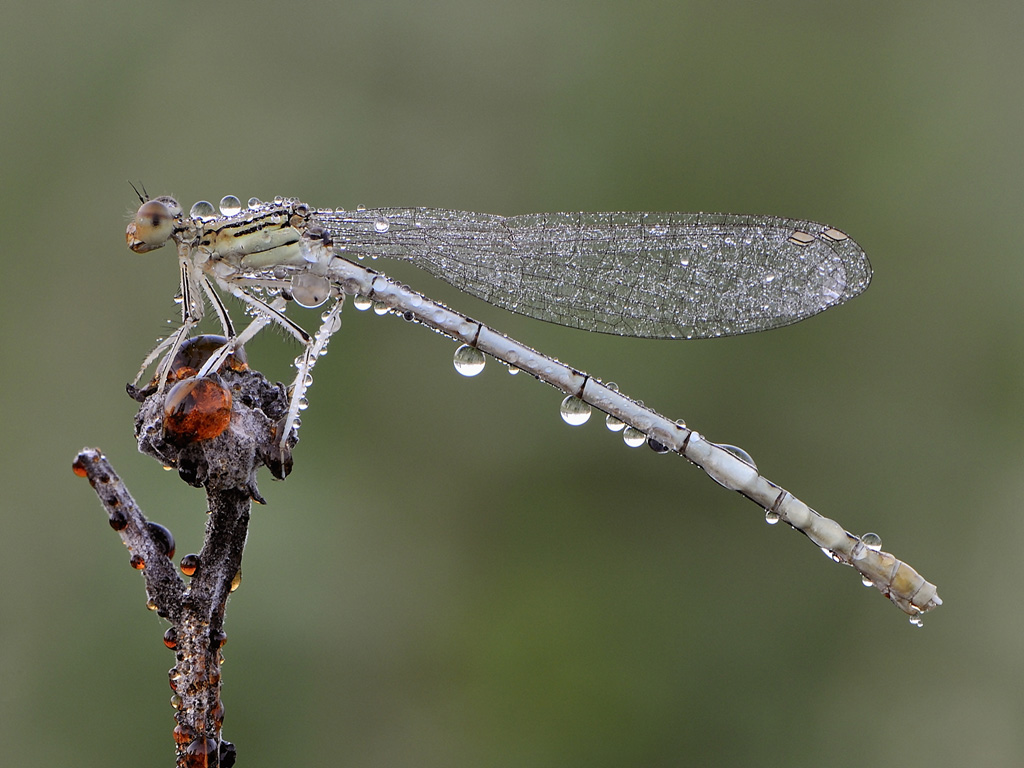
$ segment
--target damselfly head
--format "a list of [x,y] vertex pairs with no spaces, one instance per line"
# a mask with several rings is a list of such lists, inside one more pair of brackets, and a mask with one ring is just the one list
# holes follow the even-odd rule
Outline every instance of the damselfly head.
[[158,248],[165,244],[174,231],[176,221],[181,217],[182,211],[180,206],[173,198],[164,196],[144,202],[138,210],[133,220],[127,227],[126,240],[129,248],[136,253],[144,253]]

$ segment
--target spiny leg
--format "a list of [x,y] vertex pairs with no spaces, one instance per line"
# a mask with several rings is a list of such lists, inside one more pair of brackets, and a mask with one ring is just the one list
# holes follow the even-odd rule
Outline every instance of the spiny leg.
[[182,345],[183,333],[187,334],[188,329],[185,325],[181,325],[174,333],[160,341],[146,357],[132,382],[133,385],[137,384],[142,378],[148,369],[161,355],[168,347],[173,347],[177,349]]
[[203,290],[214,309],[220,322],[226,338],[230,339],[235,336],[235,331],[227,309],[220,297],[213,289],[209,281],[205,277],[202,281]]
[[241,285],[227,279],[218,279],[218,283],[222,288],[253,308],[255,316],[251,323],[239,334],[233,337],[210,357],[199,372],[199,377],[217,369],[230,354],[250,340],[270,322],[274,322],[292,334],[303,345],[304,350],[295,360],[296,376],[290,388],[291,393],[288,413],[281,422],[281,434],[279,445],[283,454],[287,449],[287,444],[298,428],[298,412],[304,408],[304,395],[311,382],[311,372],[318,358],[324,354],[330,337],[340,328],[344,296],[338,294],[332,307],[321,315],[321,325],[313,337],[284,314],[285,299],[279,296],[271,303],[265,302],[246,291]]
[[[286,330],[303,345],[304,351],[295,360],[297,373],[291,387],[289,410],[281,424],[281,435],[279,445],[283,453],[287,451],[287,443],[298,430],[298,412],[303,409],[305,393],[311,382],[311,372],[318,358],[324,354],[330,337],[341,327],[340,313],[343,307],[344,295],[338,294],[332,307],[321,315],[321,325],[313,337],[285,314],[286,301],[280,296],[268,303],[251,294],[239,282],[217,277],[216,281],[219,287],[251,307],[255,315],[249,325],[239,334],[229,336],[229,341],[210,356],[197,375],[204,376],[217,369],[230,354],[250,340],[269,323],[273,322]],[[208,293],[214,293],[207,283]]]
[[[175,332],[158,343],[145,359],[132,383],[136,384],[142,378],[149,366],[163,354],[163,358],[156,371],[158,391],[162,391],[165,386],[172,362],[191,331],[204,317],[204,303],[198,287],[206,282],[204,278],[194,271],[194,267],[185,254],[179,258],[180,276],[180,292],[182,307],[182,324]],[[217,311],[226,331],[230,324],[222,305]]]
[[[218,284],[222,289],[249,306],[254,310],[257,316],[265,316],[270,322],[274,322],[288,332],[302,344],[306,345],[310,343],[313,338],[303,328],[285,315],[284,310],[285,304],[283,299],[268,303],[247,292],[242,286],[235,282],[224,278],[216,278]],[[254,331],[249,338],[255,335]]]
[[[210,372],[218,370],[227,358],[253,338],[267,325],[271,322],[271,318],[266,314],[260,313],[255,316],[241,334],[229,336],[227,342],[215,350],[210,356],[199,371],[197,377],[207,376]],[[284,304],[284,299],[277,299],[274,303]],[[271,309],[275,308],[271,305],[267,305]]]
[[283,452],[287,450],[287,444],[292,435],[296,434],[299,426],[298,413],[306,406],[305,393],[312,382],[311,372],[318,358],[325,354],[327,345],[331,336],[341,328],[341,314],[344,302],[344,294],[339,294],[330,309],[321,314],[322,322],[311,342],[306,344],[303,353],[294,360],[297,372],[291,388],[291,395],[288,413],[282,422],[281,436],[279,446]]
[[268,303],[254,296],[232,281],[222,278],[216,278],[220,287],[246,304],[253,310],[254,316],[249,325],[237,336],[232,332],[228,337],[228,342],[213,353],[199,372],[198,376],[204,376],[218,369],[227,357],[254,337],[268,324],[272,322],[285,329],[303,345],[308,346],[312,341],[312,337],[303,329],[283,313],[286,303],[284,297],[279,297]]

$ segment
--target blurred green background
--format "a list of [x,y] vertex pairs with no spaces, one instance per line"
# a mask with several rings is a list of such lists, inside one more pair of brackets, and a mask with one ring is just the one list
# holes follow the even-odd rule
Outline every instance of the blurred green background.
[[[176,264],[170,248],[140,257],[124,249],[123,228],[137,204],[127,179],[182,201],[293,194],[316,206],[426,205],[511,214],[547,210],[697,210],[776,214],[823,221],[851,233],[870,253],[877,275],[865,296],[811,321],[767,334],[702,342],[648,342],[571,332],[489,308],[407,268],[389,270],[415,287],[606,380],[716,440],[744,446],[770,478],[853,531],[878,531],[884,546],[938,584],[946,604],[915,630],[892,605],[785,526],[767,527],[759,510],[677,458],[628,449],[597,420],[573,430],[558,418],[559,393],[492,363],[476,380],[452,371],[453,343],[398,320],[350,310],[316,376],[292,478],[260,485],[270,504],[254,511],[241,588],[229,604],[225,672],[226,737],[238,745],[241,766],[703,766],[1018,765],[1024,763],[1022,616],[1022,277],[1021,242],[1024,7],[1020,2],[609,2],[33,3],[11,0],[0,33],[0,254],[5,282],[0,590],[0,743],[6,765],[171,765],[165,624],[145,610],[143,585],[88,485],[69,470],[82,445],[102,447],[149,516],[174,530],[180,556],[201,547],[205,497],[136,452],[125,384],[175,311]],[[281,379],[297,349],[276,332],[248,347],[251,362]]]

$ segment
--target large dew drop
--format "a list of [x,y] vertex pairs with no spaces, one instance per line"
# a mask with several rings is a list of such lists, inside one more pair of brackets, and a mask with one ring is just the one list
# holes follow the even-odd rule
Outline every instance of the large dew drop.
[[877,533],[869,532],[862,535],[859,542],[853,548],[852,555],[854,560],[861,560],[868,556],[868,552],[872,551],[876,552],[880,551],[882,543],[881,538]]
[[751,456],[743,449],[733,445],[725,444],[718,444],[719,447],[732,454],[748,465],[756,470],[757,468],[756,464]]
[[861,541],[869,550],[878,551],[881,549],[882,543],[881,537],[877,534],[869,531],[861,536]]
[[482,372],[485,366],[485,358],[483,353],[478,349],[469,345],[461,345],[454,354],[453,363],[457,372],[464,376],[470,377],[475,376]]
[[644,445],[647,439],[645,434],[641,431],[631,426],[627,426],[623,431],[622,435],[624,443],[629,447],[635,448]]
[[207,220],[216,218],[216,211],[211,203],[207,201],[198,201],[190,208],[190,217],[194,219]]
[[311,308],[319,306],[325,302],[330,296],[330,284],[326,277],[315,275],[309,272],[299,272],[292,277],[291,284],[291,294],[296,303],[304,307]]
[[241,201],[235,196],[231,195],[227,195],[220,200],[219,207],[221,214],[225,216],[233,216],[237,214],[241,211]]
[[562,402],[560,408],[560,413],[563,420],[568,424],[572,426],[578,426],[587,422],[591,415],[592,409],[590,405],[578,397],[574,396],[568,396]]

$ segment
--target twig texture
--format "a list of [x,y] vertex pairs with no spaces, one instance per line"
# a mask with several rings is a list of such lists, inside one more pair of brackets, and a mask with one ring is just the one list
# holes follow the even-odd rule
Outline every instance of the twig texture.
[[[191,577],[187,585],[173,565],[174,538],[166,528],[147,519],[105,457],[98,449],[83,449],[74,462],[75,473],[88,478],[107,513],[110,524],[130,552],[130,564],[144,574],[148,605],[172,625],[164,634],[164,643],[175,651],[175,663],[169,673],[176,724],[174,731],[177,765],[181,768],[216,766],[228,768],[235,762],[235,747],[221,737],[224,711],[220,696],[222,649],[227,637],[223,629],[228,595],[238,586],[252,500],[261,502],[255,478],[260,466],[268,466],[276,476],[285,476],[290,468],[290,456],[279,450],[279,423],[289,404],[282,387],[271,386],[260,374],[246,370],[224,372],[213,384],[227,394],[226,402],[230,412],[222,432],[214,437],[198,439],[211,415],[208,399],[185,399],[184,405],[176,401],[174,387],[159,395],[154,388],[129,391],[143,404],[135,420],[140,450],[177,471],[184,481],[206,489],[208,509],[204,545],[200,553],[182,558],[182,571]],[[165,427],[174,413],[186,415],[187,428],[171,430]]]

